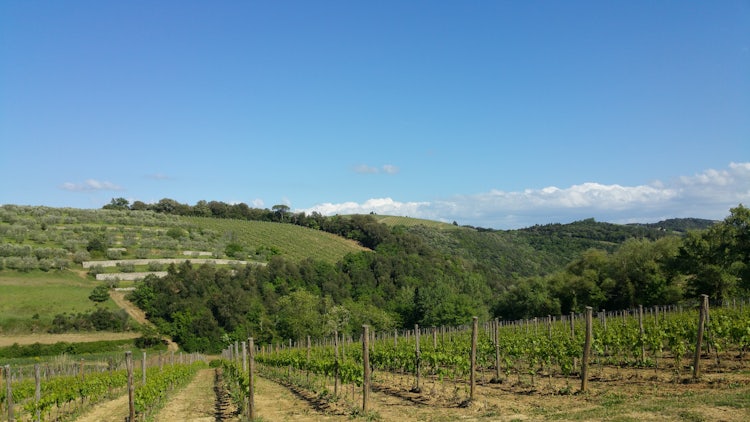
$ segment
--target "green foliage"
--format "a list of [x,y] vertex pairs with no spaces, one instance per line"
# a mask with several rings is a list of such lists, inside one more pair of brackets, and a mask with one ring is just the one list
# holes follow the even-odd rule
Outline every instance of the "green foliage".
[[110,298],[109,294],[109,290],[108,286],[102,284],[95,287],[91,294],[89,295],[89,299],[93,301],[98,303],[106,301]]

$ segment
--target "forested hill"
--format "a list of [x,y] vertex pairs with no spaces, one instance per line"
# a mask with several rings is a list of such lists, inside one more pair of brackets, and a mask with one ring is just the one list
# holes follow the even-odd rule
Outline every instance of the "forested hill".
[[133,204],[119,198],[103,210],[79,210],[10,206],[0,206],[0,271],[61,271],[91,259],[147,258],[183,256],[186,251],[210,251],[212,257],[255,261],[254,265],[228,267],[219,265],[170,264],[164,277],[150,276],[138,284],[131,298],[163,332],[188,350],[210,351],[224,339],[239,340],[253,336],[260,344],[327,334],[331,330],[353,334],[365,323],[380,331],[401,327],[468,324],[472,317],[511,319],[581,312],[585,306],[610,309],[679,303],[706,293],[714,300],[750,295],[750,210],[741,206],[731,209],[728,218],[705,229],[684,234],[658,226],[604,224],[590,219],[567,224],[555,224],[503,231],[403,218],[359,215],[325,217],[319,214],[293,213],[284,205],[261,211],[244,205],[200,201],[195,207],[164,199],[157,204]]
[[401,218],[397,220],[376,216],[378,220],[394,225],[404,225],[409,232],[423,238],[431,247],[453,256],[460,256],[496,275],[507,279],[524,276],[546,275],[562,269],[588,249],[597,249],[612,252],[629,239],[646,239],[652,241],[672,235],[682,235],[689,230],[705,229],[716,223],[715,221],[690,218],[684,219],[672,219],[657,223],[622,225],[596,221],[592,218],[565,224],[538,225],[516,230],[496,230],[466,226],[460,227],[436,223],[424,224],[424,220]]

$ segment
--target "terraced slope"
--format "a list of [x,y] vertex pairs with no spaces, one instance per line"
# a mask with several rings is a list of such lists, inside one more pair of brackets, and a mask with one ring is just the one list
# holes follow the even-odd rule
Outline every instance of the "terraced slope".
[[247,247],[249,252],[270,250],[286,258],[299,261],[308,258],[312,258],[334,263],[341,259],[345,254],[367,250],[355,242],[329,233],[294,225],[259,221],[249,221],[200,217],[182,217],[184,221],[194,226],[217,233],[226,241],[237,242]]

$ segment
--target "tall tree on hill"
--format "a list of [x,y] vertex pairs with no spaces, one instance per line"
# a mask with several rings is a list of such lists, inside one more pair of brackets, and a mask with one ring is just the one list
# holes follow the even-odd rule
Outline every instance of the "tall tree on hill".
[[285,214],[289,212],[290,208],[289,206],[282,204],[277,204],[272,207],[272,209],[278,217],[279,221],[283,222]]
[[730,210],[731,214],[722,222],[700,232],[690,232],[684,241],[674,262],[677,270],[688,277],[689,295],[696,297],[701,294],[707,294],[715,299],[720,301],[738,293],[747,295],[750,291],[750,210],[741,205]]

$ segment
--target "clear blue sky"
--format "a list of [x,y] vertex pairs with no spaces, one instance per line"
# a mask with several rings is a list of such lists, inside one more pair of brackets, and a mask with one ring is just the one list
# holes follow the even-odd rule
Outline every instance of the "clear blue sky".
[[361,212],[406,215],[502,229],[588,218],[612,222],[651,221],[673,217],[723,218],[738,204],[750,205],[750,1],[235,1],[213,2],[173,1],[6,1],[0,3],[0,203],[97,209],[117,196],[151,203],[167,197],[190,205],[202,199],[244,203],[265,209],[283,203],[298,211],[317,210],[326,214]]

